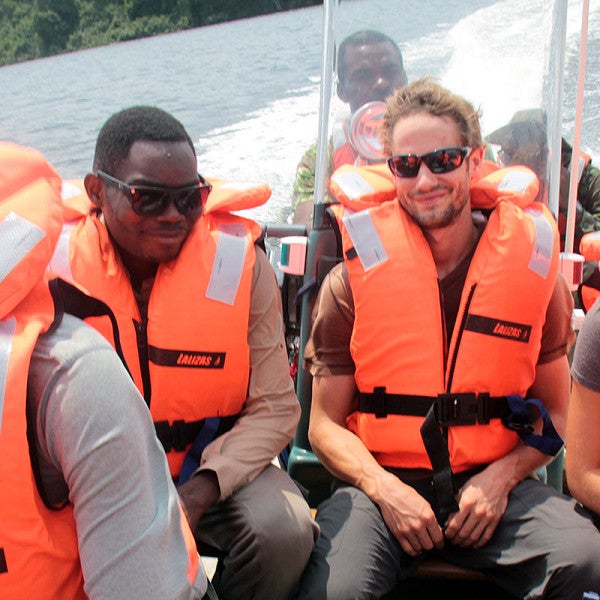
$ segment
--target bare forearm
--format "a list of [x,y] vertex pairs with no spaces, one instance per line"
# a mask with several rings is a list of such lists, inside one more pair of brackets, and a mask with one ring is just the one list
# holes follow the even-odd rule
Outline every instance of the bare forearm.
[[582,504],[596,513],[600,515],[600,468],[589,470],[584,473],[581,473],[579,477],[575,479],[569,479],[569,488],[574,497]]
[[521,443],[506,455],[496,461],[486,469],[495,480],[503,483],[506,489],[506,493],[510,492],[519,482],[525,479],[538,470],[552,461],[554,457],[545,454],[533,448],[522,444]]
[[600,422],[600,393],[587,388],[574,379],[569,411],[568,430],[567,436],[568,448],[566,455],[566,470],[569,488],[572,495],[580,502],[600,515],[600,440],[596,434],[597,426]]
[[360,438],[346,428],[346,419],[353,410],[356,387],[353,374],[313,378],[313,397],[309,433],[309,438],[315,452],[325,466],[339,478],[359,488],[380,508],[384,521],[401,545],[404,551],[413,556],[417,555],[424,549],[429,550],[443,545],[443,536],[432,509],[428,502],[412,488],[380,466]]
[[325,467],[338,478],[359,488],[375,501],[379,498],[380,480],[389,474],[375,461],[372,455],[357,436],[344,427],[332,422],[317,425],[311,425],[309,432],[309,437],[313,449],[316,455]]

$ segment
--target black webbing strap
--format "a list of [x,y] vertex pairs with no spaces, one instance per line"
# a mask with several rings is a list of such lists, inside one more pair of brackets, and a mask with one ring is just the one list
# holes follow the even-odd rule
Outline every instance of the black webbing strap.
[[473,392],[440,394],[436,396],[427,396],[387,393],[384,387],[376,387],[372,393],[359,392],[358,412],[373,413],[378,418],[384,418],[388,415],[426,416],[433,407],[439,426],[488,424],[492,418],[506,419],[510,414],[510,407],[506,396],[493,397],[486,393],[477,394]]
[[447,441],[440,428],[435,412],[435,405],[432,404],[420,429],[424,445],[432,465],[432,473],[433,485],[436,501],[434,509],[438,523],[443,527],[451,514],[458,511],[459,507],[455,497],[457,491],[450,463]]
[[200,420],[189,422],[182,420],[176,420],[171,424],[165,420],[154,423],[156,434],[162,445],[166,454],[172,450],[179,452],[184,451],[194,440],[204,425],[204,420]]
[[9,572],[8,571],[8,570],[5,553],[3,548],[0,548],[0,574]]
[[[156,434],[166,452],[173,450],[177,452],[182,452],[191,444],[196,440],[203,429],[206,421],[205,419],[187,422],[181,419],[174,421],[171,425],[168,420],[160,421],[154,423]],[[239,418],[239,414],[234,416],[221,417],[215,430],[213,439],[231,428],[235,422]]]
[[70,283],[60,278],[54,278],[49,281],[49,287],[54,301],[56,314],[60,316],[56,323],[59,324],[62,319],[62,314],[65,312],[83,320],[89,317],[107,316],[110,320],[113,332],[113,339],[115,349],[124,366],[131,375],[124,356],[122,349],[117,321],[113,312],[107,304],[100,300],[87,294],[77,287]]
[[373,413],[378,418],[384,418],[389,414],[425,417],[420,429],[423,442],[432,466],[432,477],[436,502],[433,507],[439,524],[443,527],[450,514],[459,510],[455,495],[457,491],[450,463],[447,439],[441,428],[458,425],[488,424],[492,418],[506,418],[510,413],[507,396],[493,397],[486,393],[468,393],[440,394],[436,397],[387,393],[384,387],[376,387],[372,393],[359,393],[359,412]]
[[[438,502],[438,509],[436,515],[440,524],[444,524],[449,514],[458,509],[455,497],[456,490],[451,469],[446,435],[443,430],[451,426],[487,424],[494,418],[500,418],[505,427],[516,432],[524,443],[554,457],[563,444],[552,423],[550,416],[540,400],[514,395],[492,397],[487,393],[464,392],[439,394],[437,397],[386,393],[385,387],[376,387],[372,393],[359,392],[358,412],[373,413],[378,418],[384,418],[389,415],[425,416],[421,429],[422,439],[433,469],[433,482]],[[543,419],[542,435],[535,434],[533,424],[539,416]]]

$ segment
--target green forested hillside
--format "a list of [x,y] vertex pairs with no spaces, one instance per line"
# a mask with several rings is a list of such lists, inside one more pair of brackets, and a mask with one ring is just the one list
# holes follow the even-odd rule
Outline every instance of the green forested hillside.
[[114,0],[0,0],[0,66],[40,57],[127,40],[216,23],[312,5],[321,4],[321,0]]

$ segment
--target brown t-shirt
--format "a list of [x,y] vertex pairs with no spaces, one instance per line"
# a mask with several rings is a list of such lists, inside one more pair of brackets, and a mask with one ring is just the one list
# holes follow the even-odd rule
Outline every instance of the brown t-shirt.
[[[306,367],[313,376],[327,376],[353,374],[356,369],[350,351],[350,341],[354,320],[354,303],[345,264],[342,263],[333,268],[323,282],[313,311],[313,324],[310,338],[305,348],[305,357]],[[571,325],[571,318],[573,307],[573,299],[564,276],[559,275],[546,312],[546,319],[543,327],[541,345],[538,364],[547,363],[566,354],[574,340],[574,335]],[[451,339],[451,335],[458,312],[461,294],[474,250],[455,269],[439,282],[448,332],[447,339]]]

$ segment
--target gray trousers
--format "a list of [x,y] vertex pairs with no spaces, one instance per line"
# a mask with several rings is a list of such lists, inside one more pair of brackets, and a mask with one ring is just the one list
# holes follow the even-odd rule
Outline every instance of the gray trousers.
[[[576,502],[538,480],[528,479],[519,483],[510,494],[507,508],[490,542],[482,549],[465,549],[448,544],[436,555],[450,562],[483,571],[502,588],[518,598],[531,599],[581,600],[584,592],[591,591],[600,593],[600,533],[594,526],[589,515]],[[298,598],[305,600],[344,600],[381,598],[395,588],[401,591],[402,583],[418,565],[421,558],[413,558],[405,554],[385,524],[378,508],[364,493],[352,486],[342,485],[318,508],[317,519],[321,532],[302,580]],[[431,485],[414,486],[425,498],[430,493]]]
[[266,599],[273,600],[285,600],[291,597],[296,589],[317,537],[318,529],[312,518],[310,510],[299,489],[284,470],[270,464],[257,478],[205,513],[201,519],[195,533],[196,541],[218,550],[219,561],[213,582],[220,600]]

